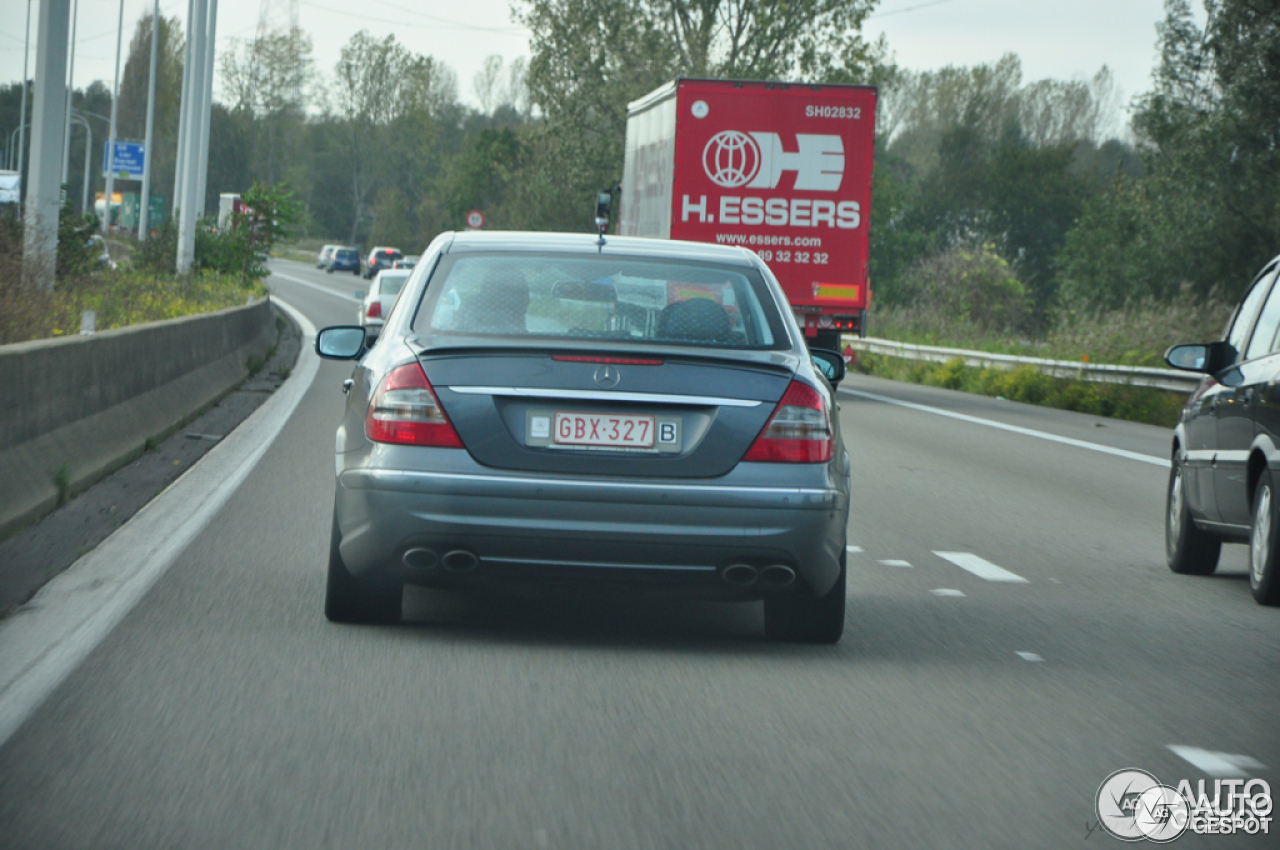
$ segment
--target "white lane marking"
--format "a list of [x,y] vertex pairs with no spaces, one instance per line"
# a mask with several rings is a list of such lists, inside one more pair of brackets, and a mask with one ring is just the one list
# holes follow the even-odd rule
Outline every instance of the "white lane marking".
[[965,597],[964,593],[957,589],[941,588],[930,591],[934,596],[949,597]]
[[839,392],[911,409],[1040,439],[1120,457],[1166,468],[1172,466],[1169,459],[1143,454],[1027,428],[1011,425],[993,420],[968,415],[930,406],[904,401],[881,395],[850,389],[840,389]]
[[1028,583],[1027,579],[989,562],[973,553],[933,551],[935,555],[969,572],[974,575],[989,581],[1019,583]]
[[305,338],[292,376],[260,407],[181,476],[102,543],[41,589],[34,598],[0,624],[0,746],[4,743],[136,605],[236,491],[288,421],[317,375],[319,360],[310,343],[317,329],[293,307],[273,296],[273,300],[298,323]]
[[1183,745],[1167,745],[1170,750],[1203,772],[1211,776],[1232,778],[1246,776],[1252,771],[1264,769],[1265,765],[1248,756],[1211,751]]
[[1023,660],[1029,662],[1043,662],[1044,660],[1041,656],[1035,653],[1024,651],[1015,651],[1015,654]]
[[877,562],[884,566],[902,568],[912,568],[913,565],[907,561],[895,559],[889,559],[887,560],[880,560]]
[[864,551],[862,547],[854,545],[846,545],[846,552],[855,554],[860,553]]
[[342,294],[327,287],[317,284],[289,275],[278,272],[272,272],[271,276],[281,278],[319,291],[323,293],[342,300],[349,304],[358,303],[356,299],[349,294]]

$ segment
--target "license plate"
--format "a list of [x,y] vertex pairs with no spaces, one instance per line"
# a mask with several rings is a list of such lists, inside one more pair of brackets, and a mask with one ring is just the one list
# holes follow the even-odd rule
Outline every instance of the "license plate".
[[571,446],[595,446],[615,448],[652,448],[655,444],[655,417],[651,415],[621,415],[567,412],[555,412],[551,439],[556,445]]

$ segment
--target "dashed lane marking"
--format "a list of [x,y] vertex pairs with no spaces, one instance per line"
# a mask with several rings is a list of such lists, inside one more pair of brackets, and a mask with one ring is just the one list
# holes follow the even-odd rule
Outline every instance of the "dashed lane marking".
[[846,552],[855,554],[860,553],[864,551],[862,547],[854,545],[846,545]]
[[1018,583],[1028,583],[1026,579],[987,561],[980,557],[971,553],[934,551],[935,555],[987,581]]
[[1232,778],[1247,776],[1250,772],[1265,769],[1264,765],[1252,757],[1206,750],[1199,748],[1181,745],[1167,745],[1170,750],[1209,776]]
[[1029,662],[1042,662],[1044,661],[1043,657],[1035,653],[1024,651],[1015,651],[1015,654],[1023,660]]
[[940,588],[930,591],[932,595],[944,597],[963,597],[966,595],[958,589]]
[[880,560],[877,562],[884,566],[899,568],[911,568],[914,566],[906,560],[889,559],[887,560]]

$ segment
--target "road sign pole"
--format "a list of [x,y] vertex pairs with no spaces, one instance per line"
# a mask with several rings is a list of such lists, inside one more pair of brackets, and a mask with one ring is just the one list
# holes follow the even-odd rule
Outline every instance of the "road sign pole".
[[52,289],[54,282],[60,190],[59,169],[62,151],[57,142],[66,111],[66,75],[70,0],[41,0],[38,16],[37,54],[33,96],[32,145],[24,231],[23,275],[27,286],[43,289]]
[[146,124],[141,206],[139,217],[138,240],[145,241],[148,235],[150,223],[149,217],[154,119],[155,93],[157,65],[159,26],[158,22],[159,0],[154,0]]
[[[104,234],[109,233],[111,220],[111,204],[113,196],[115,169],[115,150],[119,93],[119,75],[123,22],[124,0],[120,0],[118,22],[116,59],[112,98],[107,158],[107,174],[105,192],[104,214],[102,230]],[[89,175],[86,171],[86,182]]]

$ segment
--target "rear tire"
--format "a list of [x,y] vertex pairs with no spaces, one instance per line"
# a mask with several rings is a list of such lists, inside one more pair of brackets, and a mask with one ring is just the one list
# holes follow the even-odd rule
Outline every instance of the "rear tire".
[[834,586],[822,597],[815,597],[801,587],[794,594],[765,598],[765,629],[768,640],[833,644],[839,641],[842,635],[845,621],[847,573],[846,558],[841,555],[839,576]]
[[1280,547],[1277,543],[1277,537],[1280,532],[1280,506],[1270,471],[1266,470],[1261,475],[1255,489],[1253,519],[1250,538],[1250,586],[1255,600],[1262,605],[1280,605]]
[[1166,551],[1168,567],[1175,573],[1190,575],[1210,575],[1215,571],[1220,557],[1221,539],[1197,527],[1190,512],[1185,495],[1185,484],[1183,466],[1180,458],[1175,456],[1170,474],[1166,505]]
[[331,544],[325,602],[325,617],[332,622],[354,624],[392,624],[400,622],[403,594],[403,584],[395,582],[382,583],[354,577],[350,574],[343,562],[339,548],[340,535],[335,512],[331,536]]

